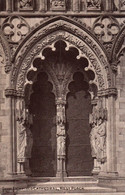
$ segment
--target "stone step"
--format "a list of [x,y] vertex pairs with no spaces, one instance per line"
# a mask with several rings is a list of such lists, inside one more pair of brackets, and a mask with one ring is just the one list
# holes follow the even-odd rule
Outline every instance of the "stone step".
[[95,193],[104,193],[108,192],[112,193],[117,191],[116,190],[111,188],[105,188],[99,187],[97,186],[97,182],[93,183],[89,182],[50,182],[48,183],[38,183],[37,185],[33,185],[30,187],[25,189],[19,190],[18,189],[17,194],[25,194],[23,195],[30,194],[41,194],[52,193],[50,194],[59,193]]
[[[67,181],[65,182],[70,181],[97,181],[97,179],[95,177],[91,176],[83,176],[79,177],[64,177],[64,181]],[[60,181],[60,178],[56,177],[29,177],[29,181],[45,182],[56,182]]]
[[46,187],[46,186],[50,187],[51,186],[64,187],[77,185],[78,187],[82,186],[83,187],[90,187],[88,186],[92,187],[97,186],[98,182],[99,181],[86,181],[80,182],[76,181],[75,183],[71,181],[66,181],[68,182],[50,182],[46,183],[36,182],[30,182],[28,183],[28,187],[36,186],[37,187]]

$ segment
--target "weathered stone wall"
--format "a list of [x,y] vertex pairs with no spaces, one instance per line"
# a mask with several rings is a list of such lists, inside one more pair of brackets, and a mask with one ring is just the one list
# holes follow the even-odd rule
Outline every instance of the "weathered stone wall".
[[116,81],[116,86],[118,90],[118,96],[116,102],[116,127],[117,137],[116,135],[117,143],[117,161],[118,165],[117,166],[119,175],[120,174],[125,176],[125,51],[123,55],[123,56],[120,57],[120,62],[118,66],[118,73]]
[[8,76],[5,72],[4,63],[3,64],[0,60],[0,177],[2,177],[6,172],[7,168],[8,148],[8,138],[9,140],[8,133],[8,127],[10,126],[9,121],[9,115],[10,109],[8,103],[8,101],[5,96],[5,90],[7,86],[8,88]]

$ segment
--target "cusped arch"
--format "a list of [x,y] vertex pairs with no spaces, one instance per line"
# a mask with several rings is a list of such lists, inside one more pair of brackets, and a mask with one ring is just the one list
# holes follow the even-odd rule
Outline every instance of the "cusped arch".
[[5,72],[8,73],[10,71],[11,67],[11,62],[10,51],[9,46],[4,36],[2,31],[0,29],[0,55],[2,56],[3,60],[2,60],[5,67]]
[[12,72],[11,79],[11,83],[12,87],[18,91],[22,91],[23,90],[26,79],[27,72],[30,67],[31,69],[33,59],[45,48],[51,45],[58,40],[63,40],[69,43],[69,45],[72,45],[78,49],[82,55],[86,57],[90,63],[90,68],[94,70],[96,77],[97,75],[98,90],[102,90],[113,87],[112,75],[109,63],[108,62],[107,57],[103,49],[98,42],[96,38],[86,27],[71,19],[66,17],[55,17],[53,18],[48,20],[42,24],[32,31],[32,34],[28,35],[28,36],[24,41],[20,48],[16,54],[14,61],[14,66]]

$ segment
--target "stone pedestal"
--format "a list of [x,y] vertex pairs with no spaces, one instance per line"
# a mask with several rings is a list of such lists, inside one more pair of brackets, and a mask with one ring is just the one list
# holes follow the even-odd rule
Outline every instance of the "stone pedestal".
[[92,171],[93,176],[94,175],[98,175],[100,173],[101,167],[97,161],[96,157],[94,160],[94,167]]
[[98,185],[101,187],[109,187],[117,189],[117,191],[121,192],[119,191],[125,191],[125,177],[121,177],[117,175],[119,174],[115,173],[114,172],[114,177],[112,173],[109,173],[108,175],[108,172],[106,177],[106,175],[104,176],[100,176],[98,177],[99,181]]

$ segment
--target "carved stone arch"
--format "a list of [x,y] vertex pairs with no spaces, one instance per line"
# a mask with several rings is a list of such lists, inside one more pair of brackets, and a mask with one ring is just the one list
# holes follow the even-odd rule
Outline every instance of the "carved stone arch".
[[[64,40],[58,40],[51,44],[44,48],[42,53],[41,51],[41,54],[36,56],[32,64],[33,64],[32,67],[28,70],[27,75],[31,73],[32,75],[34,71],[34,76],[32,76],[32,79],[28,80],[30,79],[26,78],[26,81],[25,86],[30,85],[29,89],[30,93],[29,94],[29,99],[32,92],[32,84],[36,81],[37,77],[37,76],[41,71],[46,73],[48,76],[48,81],[53,84],[53,88],[52,92],[54,93],[55,97],[65,96],[68,94],[69,90],[68,85],[69,87],[70,82],[74,81],[73,77],[74,73],[79,72],[81,72],[84,76],[85,81],[88,83],[90,82],[90,90],[92,84],[98,86],[97,79],[98,78],[94,76],[94,71],[92,71],[91,65],[87,59],[82,55],[81,51],[72,44]],[[47,58],[51,55],[50,53],[58,50],[59,49],[54,46],[58,43],[60,43],[61,41],[65,46],[64,50],[65,54],[67,53],[72,51],[70,50],[74,50],[76,52],[75,55],[76,55],[75,60],[69,59],[70,60],[67,59],[64,63],[64,60],[60,63],[56,61],[56,62],[49,58],[49,59]],[[41,64],[43,61],[43,64],[39,67],[41,67],[39,70],[35,67],[33,65],[35,64],[35,60],[40,60]],[[81,57],[83,61],[84,59],[86,64],[84,68],[84,66],[77,66],[78,59],[81,59]],[[48,57],[44,57],[44,53],[46,49],[50,49],[49,52]],[[93,79],[89,79],[87,73],[89,74],[90,73],[93,74]],[[91,72],[88,73],[88,70],[89,71]],[[60,86],[60,82],[62,83]],[[46,65],[47,63],[47,67]],[[63,80],[62,78],[63,76]]]
[[[23,81],[25,81],[26,73],[29,68],[30,68],[32,61],[36,55],[37,55],[47,46],[51,44],[55,41],[61,39],[66,41],[73,45],[81,51],[83,55],[85,55],[87,59],[91,62],[91,66],[95,72],[95,75],[97,75],[98,81],[99,87],[98,85],[98,90],[104,90],[102,89],[112,88],[112,86],[114,86],[113,82],[112,75],[108,61],[106,56],[103,50],[94,37],[94,35],[92,36],[88,29],[84,27],[81,28],[81,25],[75,22],[68,18],[64,17],[56,17],[43,24],[42,24],[36,29],[35,29],[33,34],[30,38],[29,36],[28,39],[20,49],[20,52],[18,52],[15,58],[15,65],[12,72],[11,79],[11,83],[14,88],[18,90],[22,90],[20,85],[24,85]],[[43,25],[47,24],[47,28]]]
[[[103,100],[101,105],[103,109],[107,108],[108,115],[108,119],[104,121],[106,125],[107,129],[107,138],[111,144],[107,145],[106,151],[107,153],[107,161],[103,162],[107,165],[102,166],[102,172],[112,173],[116,172],[116,151],[114,147],[116,141],[115,136],[115,114],[114,116],[115,110],[115,97],[116,93],[115,84],[115,80],[111,69],[106,55],[103,49],[100,45],[97,40],[88,29],[77,22],[73,21],[73,20],[66,17],[59,16],[48,20],[32,31],[32,34],[29,35],[17,51],[14,61],[14,65],[11,74],[11,89],[15,89],[13,91],[14,95],[20,95],[17,99],[17,103],[23,100],[24,102],[24,96],[21,95],[24,90],[27,80],[27,74],[30,69],[34,69],[33,61],[36,56],[40,56],[44,61],[43,50],[47,47],[51,47],[53,50],[53,45],[56,41],[61,40],[66,42],[69,47],[72,45],[79,51],[79,57],[83,56],[88,59],[89,64],[87,68],[95,73],[95,81],[97,85],[98,91],[98,96],[97,101],[99,99]],[[57,129],[61,127],[65,128],[65,111],[66,99],[60,98],[56,99],[57,112],[60,116],[60,110],[58,113],[58,107],[61,107],[61,120],[60,117],[58,122],[57,120]],[[97,110],[98,108],[97,102],[93,101],[92,103],[93,107],[97,106]],[[15,116],[12,109],[11,114],[14,118]],[[16,109],[15,101],[14,99],[13,103]],[[11,90],[8,95],[7,93],[6,96],[10,96]],[[15,133],[17,129],[13,127]],[[65,138],[65,132],[62,136]],[[65,160],[65,156],[63,153],[63,157]],[[10,163],[13,163],[12,159]],[[60,126],[60,121],[62,122]],[[13,105],[10,106],[13,108]],[[15,118],[13,121],[17,119]]]
[[3,65],[4,63],[5,68],[5,72],[8,73],[10,71],[11,67],[11,60],[9,47],[7,42],[1,30],[0,31],[0,56],[2,60]]

